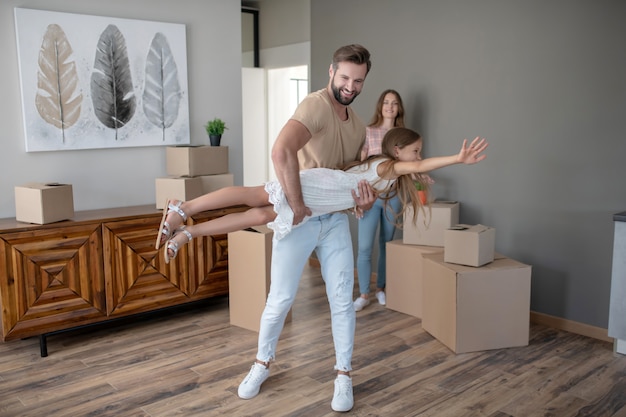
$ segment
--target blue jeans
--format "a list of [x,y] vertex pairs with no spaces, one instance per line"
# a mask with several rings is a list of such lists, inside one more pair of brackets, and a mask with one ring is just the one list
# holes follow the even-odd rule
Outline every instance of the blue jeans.
[[330,307],[332,332],[336,357],[335,370],[350,371],[355,331],[355,313],[352,301],[354,282],[354,263],[352,243],[348,219],[346,213],[334,213],[312,218],[295,228],[281,240],[273,240],[270,289],[260,323],[257,359],[266,363],[275,358],[276,347],[287,315],[294,301],[305,264],[314,249],[320,262],[322,276],[325,282],[327,296]]
[[386,211],[383,199],[377,199],[372,208],[365,213],[363,218],[358,221],[358,243],[357,266],[359,289],[360,294],[369,294],[372,268],[372,255],[377,229],[380,223],[380,229],[378,241],[379,245],[377,276],[377,288],[385,289],[386,283],[386,242],[392,240],[396,229],[395,224],[395,217],[401,209],[401,203],[397,196],[388,201]]

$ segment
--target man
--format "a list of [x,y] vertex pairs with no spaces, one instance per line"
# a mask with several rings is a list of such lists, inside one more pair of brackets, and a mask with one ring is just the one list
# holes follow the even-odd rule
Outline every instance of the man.
[[[336,411],[349,411],[353,406],[352,382],[350,376],[355,327],[355,313],[352,301],[354,278],[354,257],[347,213],[334,213],[313,218],[294,229],[283,240],[273,240],[270,292],[261,319],[256,360],[247,376],[239,386],[238,395],[245,400],[257,396],[262,383],[269,377],[269,365],[275,356],[276,346],[287,315],[294,301],[304,266],[314,249],[319,259],[331,312],[331,322],[336,358],[335,369],[338,373],[331,408]],[[347,163],[358,159],[358,153],[365,137],[365,126],[349,106],[360,93],[371,66],[369,51],[360,45],[350,45],[339,48],[334,54],[329,71],[329,82],[326,88],[310,94],[304,99],[279,134],[272,151],[272,158],[277,176],[294,213],[294,226],[312,212],[304,205],[300,184],[299,169],[319,167],[338,169]],[[361,182],[358,193],[354,193],[356,215],[370,208],[377,198],[369,184]]]

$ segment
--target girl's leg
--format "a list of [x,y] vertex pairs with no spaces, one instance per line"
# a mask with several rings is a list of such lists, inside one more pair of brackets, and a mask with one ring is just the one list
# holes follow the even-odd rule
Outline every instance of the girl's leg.
[[[206,210],[217,209],[238,205],[246,205],[252,207],[261,207],[269,204],[268,195],[263,186],[248,187],[236,186],[232,186],[223,188],[188,201],[182,202],[180,208],[185,215],[190,216]],[[164,208],[167,213],[165,220],[167,222],[169,231],[173,232],[183,224],[183,219],[177,212],[168,210],[168,206]],[[161,234],[161,245],[167,236]],[[178,203],[177,199],[171,201],[174,204]]]
[[[200,236],[207,236],[219,234],[224,234],[254,226],[258,226],[268,223],[276,218],[276,214],[272,205],[266,205],[262,207],[254,207],[244,212],[233,213],[204,222],[184,227],[190,233],[193,238]],[[188,243],[188,237],[183,233],[176,233],[170,240],[178,243],[178,247]],[[168,254],[171,259],[175,256],[174,251],[168,248]]]
[[269,204],[268,195],[263,185],[251,187],[237,186],[225,187],[210,193],[208,193],[196,198],[182,203],[181,208],[187,215],[193,215],[203,211],[228,207],[236,205],[246,205],[250,207],[261,207]]

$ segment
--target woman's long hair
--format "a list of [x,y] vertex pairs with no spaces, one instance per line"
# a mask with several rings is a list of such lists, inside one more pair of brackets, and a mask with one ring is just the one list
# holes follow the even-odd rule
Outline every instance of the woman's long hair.
[[[397,227],[401,227],[404,214],[409,206],[413,208],[413,222],[415,225],[420,209],[426,216],[425,209],[418,195],[415,182],[418,182],[427,193],[430,191],[430,183],[418,174],[405,174],[398,176],[395,182],[378,192],[378,197],[384,201],[385,210],[387,207],[388,201],[398,195],[401,203],[401,209],[399,213],[395,213],[395,222]],[[423,139],[420,134],[410,129],[402,127],[396,127],[391,129],[385,134],[382,144],[382,153],[379,155],[374,155],[363,161],[356,161],[351,163],[344,168],[344,171],[352,167],[364,164],[369,168],[372,162],[381,159],[389,160],[389,162],[383,162],[379,165],[383,168],[381,178],[395,176],[393,167],[397,160],[395,156],[394,147],[396,146],[401,149]]]
[[371,120],[370,124],[367,126],[381,126],[383,122],[382,109],[384,101],[386,95],[390,93],[396,96],[398,104],[398,113],[395,119],[394,123],[394,127],[404,127],[404,116],[405,112],[401,96],[396,90],[391,89],[387,89],[381,93],[376,105],[375,113]]

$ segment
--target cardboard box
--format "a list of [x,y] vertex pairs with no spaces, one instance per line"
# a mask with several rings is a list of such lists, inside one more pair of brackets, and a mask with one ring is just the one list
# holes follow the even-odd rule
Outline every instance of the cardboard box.
[[[245,230],[234,232],[228,234],[229,293],[230,324],[258,332],[260,325],[260,319],[265,306],[267,295],[270,288],[272,243],[273,231],[264,225]],[[291,311],[287,317],[286,322],[291,320]]]
[[422,300],[423,290],[422,286],[423,276],[423,259],[422,255],[443,252],[443,248],[438,247],[403,244],[401,239],[391,241],[386,243],[386,252],[387,256],[386,263],[386,307],[393,310],[419,318],[422,318]]
[[531,266],[516,261],[497,254],[493,262],[479,268],[443,262],[444,254],[423,254],[423,307],[422,328],[456,353],[460,353],[528,345],[529,337]]
[[74,216],[73,190],[71,184],[47,183],[48,184],[32,182],[19,186],[15,187],[16,220],[29,223],[44,224],[70,219]]
[[173,176],[196,176],[222,174],[228,173],[229,169],[228,160],[228,147],[222,146],[209,146],[203,145],[199,146],[189,145],[181,146],[170,146],[166,148],[166,170],[168,175]]
[[202,182],[202,189],[204,194],[215,191],[222,188],[230,186],[234,186],[234,175],[230,173],[226,174],[221,174],[201,176],[199,177]]
[[457,202],[438,201],[431,204],[430,209],[425,207],[426,216],[421,209],[418,215],[417,222],[413,224],[413,212],[412,208],[408,207],[404,215],[403,224],[403,243],[408,244],[443,247],[444,245],[444,231],[451,227],[459,223],[459,216],[460,204]]
[[163,178],[157,178],[155,182],[156,190],[156,209],[164,209],[167,199],[175,199],[185,201],[198,197],[203,194],[203,185],[202,180],[198,177],[167,177]]
[[495,243],[495,229],[484,225],[464,225],[462,224],[451,227],[444,232],[444,260],[445,262],[478,267],[494,261]]

